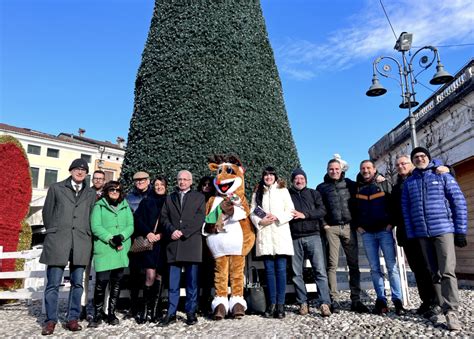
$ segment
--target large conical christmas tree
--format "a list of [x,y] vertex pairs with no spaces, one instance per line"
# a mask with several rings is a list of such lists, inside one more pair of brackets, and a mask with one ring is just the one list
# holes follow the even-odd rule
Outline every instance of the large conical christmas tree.
[[151,26],[136,81],[134,111],[132,116],[123,168],[123,178],[127,185],[131,184],[133,173],[140,170],[147,170],[151,175],[166,174],[173,184],[178,170],[187,169],[194,173],[195,183],[201,176],[211,174],[207,168],[207,157],[215,153],[236,153],[247,168],[247,187],[253,186],[259,180],[262,168],[270,164],[277,169],[282,177],[287,177],[299,162],[284,104],[281,84],[270,45],[259,1],[174,1],[156,0]]

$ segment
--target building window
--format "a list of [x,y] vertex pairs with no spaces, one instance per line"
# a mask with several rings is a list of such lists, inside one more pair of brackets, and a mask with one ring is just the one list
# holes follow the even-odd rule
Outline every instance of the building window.
[[58,171],[56,170],[54,170],[46,169],[45,172],[44,189],[49,188],[50,185],[57,182]]
[[32,182],[32,187],[34,188],[38,188],[39,170],[39,168],[32,167],[30,168],[31,172]]
[[50,157],[59,158],[59,151],[58,149],[48,148],[47,151],[47,156]]
[[81,154],[81,158],[86,161],[86,162],[90,164],[91,162],[91,155],[83,154]]
[[108,181],[114,180],[114,172],[110,171],[106,171],[106,170],[104,171],[105,175],[105,182],[110,182]]
[[30,154],[40,155],[41,151],[41,147],[39,146],[28,144],[27,149],[27,153]]

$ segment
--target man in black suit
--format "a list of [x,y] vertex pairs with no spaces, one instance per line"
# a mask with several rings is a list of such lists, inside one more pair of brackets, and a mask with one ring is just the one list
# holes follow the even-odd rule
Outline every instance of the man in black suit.
[[202,259],[202,240],[201,229],[203,225],[205,217],[205,199],[204,195],[198,192],[191,190],[192,180],[192,175],[189,171],[183,170],[178,173],[177,180],[178,190],[167,197],[162,210],[161,217],[161,221],[165,236],[167,237],[169,242],[166,251],[167,261],[169,265],[169,305],[167,314],[160,323],[161,326],[166,326],[176,321],[176,314],[180,293],[180,279],[182,268],[185,268],[186,280],[186,298],[185,309],[187,317],[186,324],[193,325],[197,323],[196,310],[197,306],[198,288],[197,284],[198,278],[198,264]]

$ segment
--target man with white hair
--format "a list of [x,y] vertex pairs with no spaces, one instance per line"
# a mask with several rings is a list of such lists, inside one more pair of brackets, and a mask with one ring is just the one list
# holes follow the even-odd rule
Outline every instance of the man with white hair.
[[167,197],[161,212],[161,222],[164,234],[168,241],[166,251],[167,261],[169,265],[169,288],[168,292],[169,304],[167,315],[160,321],[160,326],[167,326],[172,323],[176,322],[176,315],[180,294],[180,280],[182,268],[185,268],[186,284],[186,297],[185,310],[187,317],[186,324],[193,325],[198,321],[196,315],[198,292],[198,265],[202,260],[202,238],[201,231],[205,218],[205,198],[202,193],[191,190],[193,181],[191,172],[183,170],[178,173],[177,179],[178,189]]
[[392,209],[394,217],[394,226],[396,226],[396,237],[398,245],[403,247],[404,252],[411,269],[414,274],[416,281],[419,295],[422,302],[417,310],[417,314],[422,315],[428,318],[432,315],[429,311],[435,306],[435,293],[427,263],[423,256],[422,252],[417,239],[408,239],[406,233],[405,224],[403,217],[401,203],[401,197],[404,184],[413,171],[414,167],[408,155],[401,155],[396,157],[396,169],[398,174],[396,182],[392,189]]

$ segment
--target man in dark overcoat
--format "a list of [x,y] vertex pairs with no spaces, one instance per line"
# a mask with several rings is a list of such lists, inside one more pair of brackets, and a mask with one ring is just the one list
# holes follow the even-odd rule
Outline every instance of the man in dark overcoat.
[[161,215],[161,220],[165,235],[169,241],[166,251],[167,260],[169,265],[169,305],[167,314],[160,323],[161,326],[166,326],[176,321],[176,313],[180,295],[180,279],[182,268],[185,268],[186,282],[186,298],[185,309],[187,317],[186,324],[191,325],[197,323],[196,310],[197,306],[198,288],[197,284],[198,276],[198,265],[202,260],[202,240],[201,229],[204,223],[205,217],[205,198],[203,194],[196,191],[191,190],[192,180],[192,175],[189,171],[183,170],[178,173],[177,180],[178,187],[177,191],[168,196],[164,204]]
[[83,292],[83,276],[85,267],[89,264],[92,248],[92,242],[90,224],[90,214],[94,205],[96,197],[95,191],[86,185],[85,180],[89,169],[86,161],[82,159],[76,159],[71,163],[69,170],[71,175],[66,180],[52,184],[49,188],[43,209],[43,221],[46,231],[40,262],[47,265],[47,281],[44,294],[46,313],[46,320],[42,330],[43,335],[53,334],[58,318],[58,295],[65,267],[69,264],[71,285],[69,298],[66,327],[69,331],[80,331],[82,328],[78,321],[81,310],[81,296]]

